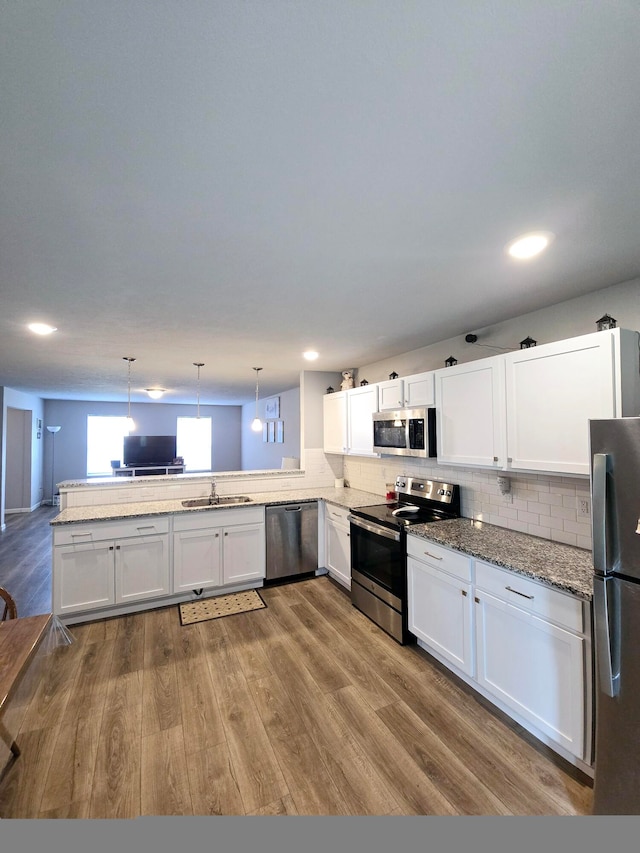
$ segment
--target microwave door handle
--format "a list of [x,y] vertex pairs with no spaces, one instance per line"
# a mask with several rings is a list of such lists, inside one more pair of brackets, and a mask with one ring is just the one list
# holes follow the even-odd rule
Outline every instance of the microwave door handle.
[[592,504],[593,516],[592,520],[593,552],[593,563],[595,572],[602,575],[609,574],[611,570],[607,563],[608,543],[607,514],[607,483],[608,455],[603,453],[595,453],[593,457],[592,476]]

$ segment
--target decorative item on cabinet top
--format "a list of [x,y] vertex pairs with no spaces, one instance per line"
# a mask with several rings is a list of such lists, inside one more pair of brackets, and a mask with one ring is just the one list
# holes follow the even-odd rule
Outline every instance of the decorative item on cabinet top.
[[330,394],[334,393],[334,388],[331,386],[329,386],[326,390],[326,394]]
[[342,374],[343,379],[341,383],[341,390],[347,390],[354,387],[353,373],[349,370],[344,370]]
[[534,347],[537,345],[537,341],[528,336],[528,337],[520,342],[520,349],[524,349]]
[[365,379],[364,379],[359,382],[360,386],[366,386],[369,384],[367,380]]
[[398,376],[399,376],[397,372],[393,371],[390,375],[389,373],[389,380],[392,380],[398,378]]
[[455,365],[458,363],[456,358],[453,356],[449,356],[445,361],[445,365],[446,367],[450,367]]
[[606,330],[616,328],[617,324],[616,320],[607,313],[600,318],[600,319],[596,321],[596,326],[598,331]]

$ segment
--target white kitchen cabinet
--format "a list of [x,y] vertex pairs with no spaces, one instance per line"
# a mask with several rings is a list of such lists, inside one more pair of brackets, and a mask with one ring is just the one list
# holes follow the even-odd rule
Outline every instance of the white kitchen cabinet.
[[435,371],[436,426],[437,434],[437,458],[439,463],[502,468],[506,465],[506,453],[504,449],[504,360],[500,355]]
[[351,584],[350,523],[348,519],[349,513],[348,509],[327,503],[325,507],[325,565],[331,577],[350,590]]
[[384,411],[402,408],[409,408],[433,406],[435,401],[434,372],[425,372],[391,380],[382,381],[378,383],[378,411]]
[[592,692],[589,605],[576,597],[536,581],[410,534],[407,538],[408,624],[418,643],[516,721],[566,757],[572,756],[588,765],[591,760],[591,745],[586,733],[591,718],[590,707]]
[[422,539],[408,536],[407,544],[408,629],[431,650],[469,676],[473,676],[474,664],[473,660],[471,558]]
[[378,392],[377,385],[367,385],[352,389],[347,391],[347,417],[348,453],[353,455],[370,456],[380,456],[373,449],[373,413],[378,410]]
[[162,517],[150,519],[142,518],[125,521],[68,525],[54,529],[53,604],[55,614],[60,615],[164,596],[170,593],[170,569],[168,519]]
[[323,399],[324,431],[324,441],[323,448],[325,453],[335,453],[377,457],[379,454],[373,452],[373,413],[378,410],[378,385],[367,385],[327,395]]
[[265,578],[265,544],[264,511],[262,507],[233,508],[235,509],[213,510],[174,517],[173,534],[173,591],[177,593],[243,583]]
[[[532,581],[514,576],[488,564],[480,563],[477,567],[475,598],[476,613],[477,681],[491,695],[577,758],[585,758],[585,699],[587,694],[585,676],[588,659],[585,648],[586,640],[582,632],[581,604],[578,600]],[[553,613],[554,621],[544,615],[545,611]],[[546,605],[538,607],[538,599]]]
[[347,454],[347,391],[326,394],[323,398],[323,420],[324,436],[323,447],[325,453]]
[[638,414],[640,401],[638,367],[638,337],[635,331],[613,329],[581,336],[435,371],[438,444],[438,462],[491,468],[589,476],[588,419],[607,418]]

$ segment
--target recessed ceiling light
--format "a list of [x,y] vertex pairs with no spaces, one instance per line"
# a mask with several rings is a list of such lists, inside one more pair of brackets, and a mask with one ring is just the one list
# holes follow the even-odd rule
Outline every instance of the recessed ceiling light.
[[47,335],[57,330],[57,328],[47,324],[43,323],[36,322],[28,325],[29,330],[37,334],[42,335]]
[[310,350],[305,352],[304,351],[303,355],[306,360],[312,361],[317,359],[319,354],[315,351]]
[[523,235],[510,242],[506,248],[507,253],[512,257],[519,260],[524,260],[532,258],[536,256],[548,247],[554,236],[551,232],[536,232]]
[[151,399],[157,399],[161,398],[164,393],[166,389],[144,389]]

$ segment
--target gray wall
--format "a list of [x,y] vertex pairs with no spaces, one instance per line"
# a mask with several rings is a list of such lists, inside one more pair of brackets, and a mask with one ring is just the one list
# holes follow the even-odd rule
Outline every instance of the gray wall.
[[[124,416],[126,411],[122,403],[51,400],[45,400],[45,424],[59,424],[62,428],[55,438],[55,470],[54,481],[86,478],[87,436],[87,415]],[[240,422],[241,414],[240,406],[206,406],[200,405],[200,415],[212,417],[212,471],[241,470]],[[175,435],[177,417],[194,417],[194,405],[165,404],[155,402],[134,404],[131,408],[131,414],[136,426],[133,434],[166,435]],[[50,470],[50,441],[46,441],[45,472]],[[44,486],[48,498],[51,489],[49,480]]]
[[[280,402],[280,418],[283,422],[284,443],[264,442],[262,432],[256,433],[251,430],[251,423],[255,416],[256,407],[255,401],[242,407],[241,442],[242,470],[281,469],[283,456],[300,458],[300,387],[279,393]],[[274,398],[258,399],[258,415],[265,423],[265,400]]]

